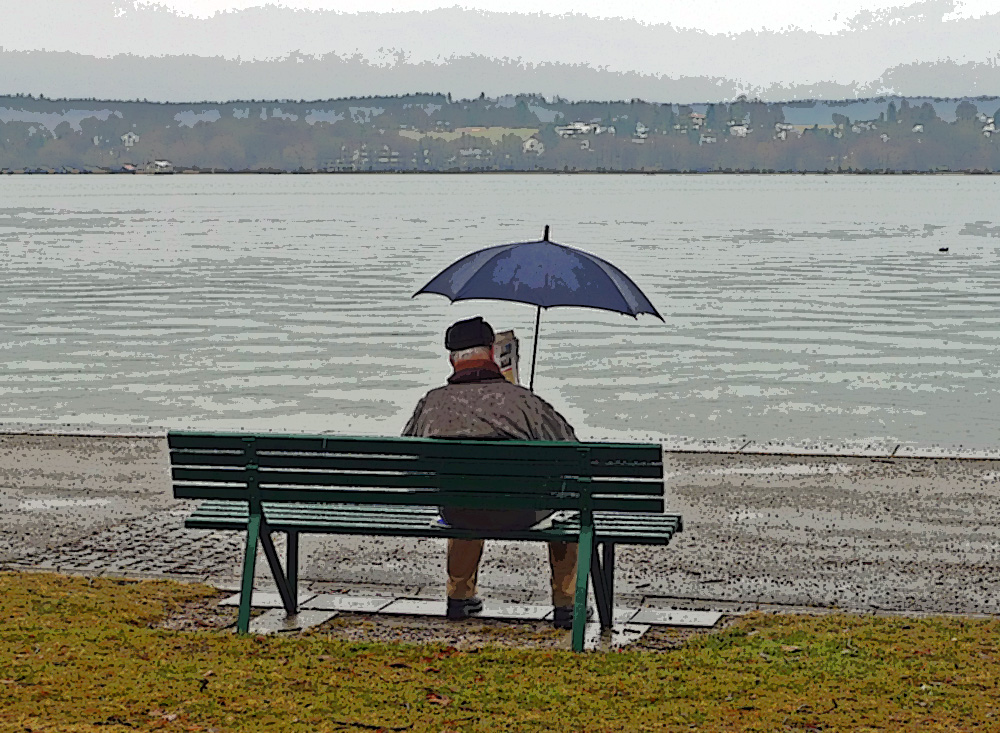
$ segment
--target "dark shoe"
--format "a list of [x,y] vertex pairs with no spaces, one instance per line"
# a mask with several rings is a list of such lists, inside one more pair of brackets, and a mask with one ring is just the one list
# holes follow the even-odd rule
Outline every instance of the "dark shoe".
[[482,600],[475,597],[470,599],[447,599],[447,606],[446,617],[450,620],[461,620],[478,613],[482,610]]
[[[574,606],[558,606],[554,607],[553,626],[558,629],[572,629],[573,622]],[[591,621],[593,617],[593,609],[588,607],[586,611],[586,621]]]

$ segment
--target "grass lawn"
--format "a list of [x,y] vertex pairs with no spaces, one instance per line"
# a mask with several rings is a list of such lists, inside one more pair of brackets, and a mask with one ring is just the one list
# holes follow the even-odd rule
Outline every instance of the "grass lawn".
[[569,731],[947,731],[1000,730],[997,621],[942,618],[915,619],[848,616],[747,615],[722,631],[691,636],[680,647],[664,652],[571,653],[494,647],[466,652],[438,645],[337,642],[320,631],[292,637],[242,637],[221,630],[173,631],[155,627],[168,613],[217,593],[207,586],[2,572],[0,582],[0,731],[112,732],[142,730],[187,731]]

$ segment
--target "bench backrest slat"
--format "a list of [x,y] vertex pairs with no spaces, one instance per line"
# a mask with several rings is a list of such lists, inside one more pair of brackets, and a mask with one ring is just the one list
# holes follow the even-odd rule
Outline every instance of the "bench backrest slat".
[[[270,456],[314,454],[318,457],[342,458],[362,456],[378,457],[387,460],[447,458],[474,461],[555,462],[574,461],[577,447],[588,446],[593,475],[662,478],[662,454],[659,444],[626,444],[517,441],[441,440],[410,438],[358,438],[342,436],[260,436],[253,442],[259,456]],[[248,443],[243,436],[227,434],[195,433],[169,433],[171,451],[178,453],[204,455],[209,461],[211,455],[226,451],[244,452]],[[220,463],[227,458],[221,456],[219,465],[236,465]]]
[[617,511],[663,511],[662,452],[658,444],[619,444],[525,441],[488,441],[320,436],[246,435],[172,432],[168,434],[175,496],[185,498],[249,499],[251,477],[260,501],[328,502],[444,505],[501,508],[519,507],[541,509],[579,508],[584,501],[593,508]]

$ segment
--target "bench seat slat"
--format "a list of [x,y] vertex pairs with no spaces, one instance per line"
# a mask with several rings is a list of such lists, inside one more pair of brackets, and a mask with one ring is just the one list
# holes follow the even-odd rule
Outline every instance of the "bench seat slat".
[[[392,522],[397,517],[411,517],[422,522],[429,522],[438,516],[438,510],[435,506],[326,504],[317,509],[315,504],[276,504],[264,503],[272,512],[277,505],[283,513],[291,515],[305,515],[317,512],[333,515],[343,515],[362,516],[376,522],[386,518]],[[654,525],[658,520],[665,525],[674,521],[676,515],[664,514],[659,515],[646,513],[637,515],[614,512],[598,512],[594,515],[601,518],[603,525],[625,529],[632,527],[644,528]],[[205,501],[196,512],[198,517],[211,515],[247,517],[246,502],[219,501]]]
[[[333,522],[328,525],[308,524],[283,519],[268,523],[275,532],[292,530],[303,533],[360,535],[365,536],[431,538],[455,538],[501,540],[552,541],[575,542],[579,535],[579,528],[558,525],[546,530],[501,532],[481,530],[464,530],[453,528],[436,528],[422,526],[402,527],[383,525],[375,528],[361,523],[351,525]],[[676,527],[658,529],[654,532],[625,532],[597,526],[595,530],[596,541],[626,544],[667,545],[676,531]],[[192,529],[246,531],[246,521],[216,519],[207,521],[190,520],[184,524]]]
[[[276,531],[296,531],[301,533],[334,534],[389,537],[438,538],[456,538],[519,541],[552,541],[575,542],[579,535],[579,529],[559,526],[541,531],[524,531],[502,532],[473,531],[450,528],[431,529],[420,527],[400,527],[386,526],[373,529],[362,524],[352,525],[332,524],[328,527],[313,525],[304,526],[294,522],[277,521],[269,526]],[[621,544],[668,545],[674,532],[662,529],[654,533],[624,533],[598,526],[595,531],[596,541]],[[246,523],[231,520],[227,522],[197,523],[186,523],[187,527],[194,529],[215,530],[246,531]]]
[[[413,505],[377,505],[327,504],[323,505],[263,502],[263,507],[266,513],[278,513],[291,515],[358,516],[393,519],[397,517],[412,518],[421,521],[429,521],[440,515],[437,507]],[[626,514],[608,511],[597,511],[594,515],[605,526],[648,526],[659,521],[667,525],[676,520],[677,515],[667,514]],[[248,509],[246,503],[241,501],[205,501],[191,515],[199,517],[217,514],[221,516],[248,517]]]
[[[314,513],[299,513],[277,510],[265,511],[265,517],[272,523],[295,523],[302,526],[323,525],[353,525],[371,527],[374,520],[391,527],[432,528],[436,515],[415,516],[399,515],[381,515],[376,518],[370,515],[356,515],[350,512]],[[613,522],[604,522],[600,524],[603,529],[623,534],[631,534],[642,535],[654,530],[658,533],[675,525],[674,521],[670,518],[661,521],[654,520],[645,525],[637,524],[623,526]],[[245,515],[226,513],[199,513],[194,521],[211,521],[216,519],[246,521]],[[554,523],[552,527],[562,527],[578,531],[579,525],[577,519]]]
[[[264,513],[273,526],[306,528],[313,527],[329,529],[339,527],[359,527],[371,529],[374,520],[378,529],[404,529],[427,530],[427,536],[436,536],[438,528],[432,523],[437,515],[412,516],[402,515],[382,515],[376,518],[369,515],[355,515],[350,512],[334,512],[327,514],[301,514],[274,510]],[[647,523],[622,526],[613,521],[601,521],[597,523],[598,534],[613,534],[621,538],[652,538],[663,536],[669,537],[678,530],[679,522],[677,517],[652,515]],[[247,521],[246,515],[234,512],[198,512],[188,522],[188,526],[206,527],[219,525],[244,527]],[[579,531],[578,521],[553,523],[552,528],[574,533]]]
[[[431,525],[437,515],[435,510],[422,507],[385,508],[373,516],[368,512],[349,506],[315,508],[305,505],[263,503],[263,508],[269,523],[274,529],[292,529],[322,533],[369,534],[433,537],[484,535],[483,530],[467,531]],[[619,523],[620,517],[613,513],[595,512],[596,535],[603,540],[665,545],[680,526],[680,517],[673,515],[641,515],[629,517],[634,524],[623,528]],[[209,529],[244,529],[250,515],[244,502],[204,502],[185,523],[187,527]],[[555,524],[551,529],[538,531],[494,532],[507,539],[538,539],[575,537],[580,528],[576,521]],[[378,523],[372,524],[373,517]]]

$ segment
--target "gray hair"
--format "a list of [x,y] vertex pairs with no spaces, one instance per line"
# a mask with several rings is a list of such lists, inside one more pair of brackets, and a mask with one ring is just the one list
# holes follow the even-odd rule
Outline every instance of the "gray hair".
[[450,352],[450,359],[452,362],[475,358],[490,358],[491,346],[475,346],[469,348]]

